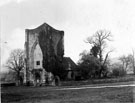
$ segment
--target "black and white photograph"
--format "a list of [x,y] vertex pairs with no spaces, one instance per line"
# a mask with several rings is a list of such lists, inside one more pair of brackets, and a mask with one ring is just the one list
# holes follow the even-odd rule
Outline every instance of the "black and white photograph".
[[135,103],[135,0],[0,0],[0,72],[0,103]]

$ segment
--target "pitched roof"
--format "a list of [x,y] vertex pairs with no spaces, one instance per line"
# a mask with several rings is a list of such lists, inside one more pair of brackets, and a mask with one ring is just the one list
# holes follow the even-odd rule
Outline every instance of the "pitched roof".
[[65,57],[64,56],[63,61],[65,68],[69,68],[68,67],[70,63],[72,69],[76,68],[77,65],[75,64],[73,60],[69,57]]

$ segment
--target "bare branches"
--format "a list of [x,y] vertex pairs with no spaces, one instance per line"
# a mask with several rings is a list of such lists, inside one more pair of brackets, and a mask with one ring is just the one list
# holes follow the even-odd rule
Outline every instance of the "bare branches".
[[113,52],[113,50],[111,50],[108,52],[107,53],[105,57],[105,59],[103,65],[103,67],[106,63],[109,53]]
[[86,43],[97,45],[97,44],[94,39],[96,39],[92,37],[88,37],[85,42]]
[[98,31],[93,35],[92,36],[87,38],[86,41],[86,43],[93,44],[93,46],[98,47],[99,47],[99,52],[98,50],[99,54],[99,58],[102,63],[102,56],[103,52],[107,46],[106,42],[108,41],[112,41],[111,40],[110,36],[111,38],[111,32],[109,31],[104,30],[100,30]]
[[20,72],[18,71],[21,71],[24,67],[24,51],[20,49],[16,49],[12,51],[9,58],[8,57],[8,61],[6,63],[6,67],[12,70]]
[[110,39],[111,36],[112,38],[111,33],[112,32],[104,30],[100,30],[98,31],[93,35],[90,37],[89,36],[86,40],[86,44],[87,43],[98,45],[102,45],[106,43],[105,41],[111,41],[111,37]]
[[127,68],[132,61],[132,56],[130,55],[126,56],[124,55],[122,56],[118,59],[122,62],[123,66],[123,68],[126,72],[127,70]]

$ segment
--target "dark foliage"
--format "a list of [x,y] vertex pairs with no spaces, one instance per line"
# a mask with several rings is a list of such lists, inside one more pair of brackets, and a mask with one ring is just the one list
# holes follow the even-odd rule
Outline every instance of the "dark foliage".
[[[45,31],[44,28],[40,33],[39,31],[39,35],[38,40],[39,38],[39,44],[41,48],[43,55],[43,69],[44,67],[46,71],[49,72],[53,73],[55,75],[60,75],[59,71],[60,73],[60,70],[62,70],[61,72],[63,72],[63,70],[61,66],[60,65],[62,64],[59,64],[63,61],[62,60],[64,54],[63,41],[64,32],[62,31],[57,31],[52,28],[53,27],[48,26]],[[59,72],[56,71],[58,70]]]
[[52,74],[53,72],[54,76],[59,76],[60,80],[65,80],[67,76],[67,72],[64,67],[65,67],[63,62],[57,61],[55,65],[55,69],[53,69]]
[[91,55],[92,55],[97,58],[99,51],[100,47],[99,49],[99,46],[94,45],[91,49],[90,51]]
[[113,52],[111,51],[107,52],[106,56],[105,57],[104,59],[103,56],[103,51],[104,53],[106,46],[107,48],[107,41],[111,41],[110,36],[111,38],[111,32],[109,31],[104,30],[100,30],[98,31],[93,35],[87,38],[86,43],[88,43],[92,45],[92,48],[90,50],[90,55],[98,59],[100,63],[100,67],[99,71],[96,71],[96,75],[97,75],[97,73],[99,78],[103,77],[107,77],[108,72],[107,63],[108,56],[110,52]]
[[124,69],[119,68],[115,68],[114,70],[113,68],[112,75],[116,77],[121,76],[125,76],[126,75],[126,71],[122,70]]
[[100,69],[101,66],[99,65],[101,65],[99,59],[95,58],[95,57],[88,54],[84,55],[83,55],[80,62],[78,66],[78,68],[81,72],[81,76],[85,79],[91,78],[95,78],[98,77],[101,67]]

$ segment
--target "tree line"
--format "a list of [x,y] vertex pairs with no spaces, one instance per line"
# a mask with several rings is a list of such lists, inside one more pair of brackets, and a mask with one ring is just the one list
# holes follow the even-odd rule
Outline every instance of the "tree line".
[[[119,57],[118,60],[121,62],[117,62],[113,64],[111,64],[109,57],[110,53],[113,52],[113,49],[109,50],[110,51],[105,52],[105,50],[107,47],[107,42],[111,42],[112,40],[112,36],[110,31],[104,30],[99,30],[93,35],[87,38],[85,42],[90,44],[91,46],[90,51],[84,51],[81,53],[80,54],[81,58],[78,63],[78,70],[80,71],[81,75],[84,79],[93,78],[104,78],[112,76],[122,76],[126,75],[129,68],[133,68],[134,73],[135,75],[135,64],[134,55],[134,51],[132,50],[133,53],[126,56],[124,55]],[[103,57],[104,54],[104,59]]]

